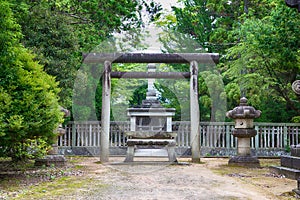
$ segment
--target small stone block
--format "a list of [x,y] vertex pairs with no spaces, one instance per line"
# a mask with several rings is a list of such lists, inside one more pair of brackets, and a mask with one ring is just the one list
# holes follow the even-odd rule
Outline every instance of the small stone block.
[[289,168],[287,167],[277,166],[275,167],[270,167],[270,170],[278,174],[282,174],[283,175],[287,178],[291,179],[296,180],[300,177],[300,170]]
[[300,157],[300,147],[298,146],[294,147],[291,147],[291,156]]
[[66,160],[64,156],[62,155],[48,155],[43,158],[37,159],[35,161],[35,166],[42,166],[44,165],[48,167],[52,166],[61,167],[65,166],[66,164]]
[[291,168],[300,170],[300,157],[288,156],[281,156],[281,166]]
[[175,152],[175,148],[173,147],[167,147],[168,154],[169,162],[177,162],[176,153]]
[[281,156],[280,160],[281,162],[281,166],[286,167],[292,168],[292,160],[290,156]]
[[135,149],[134,146],[128,146],[127,149],[126,157],[124,162],[133,162],[134,153]]
[[258,159],[256,158],[258,157],[250,156],[234,156],[233,158],[232,156],[228,163],[230,165],[235,165],[245,167],[260,167],[260,164]]

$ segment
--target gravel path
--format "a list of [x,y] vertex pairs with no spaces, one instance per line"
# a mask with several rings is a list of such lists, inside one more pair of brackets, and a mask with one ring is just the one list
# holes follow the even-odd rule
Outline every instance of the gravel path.
[[98,182],[106,186],[98,188],[91,186],[88,192],[78,193],[76,199],[101,199],[106,200],[110,199],[125,200],[168,200],[166,199],[179,200],[220,199],[224,200],[229,199],[254,199],[252,200],[277,199],[273,195],[267,193],[261,189],[249,184],[237,180],[231,177],[221,176],[213,173],[203,164],[179,165],[148,164],[144,165],[134,165],[116,164],[102,165],[89,163],[88,167],[90,172],[89,176]]

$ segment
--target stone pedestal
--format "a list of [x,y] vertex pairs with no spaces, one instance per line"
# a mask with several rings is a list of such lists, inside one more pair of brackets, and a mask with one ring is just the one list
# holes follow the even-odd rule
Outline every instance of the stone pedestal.
[[232,165],[234,165],[250,167],[259,167],[260,165],[259,161],[256,156],[251,156],[250,139],[252,138],[248,138],[238,138],[237,154],[238,155],[233,157],[229,160],[229,164]]
[[177,133],[171,132],[157,132],[159,133],[153,132],[129,132],[125,133],[128,138],[127,141],[127,150],[126,157],[124,162],[133,162],[134,160],[135,151],[138,147],[139,146],[143,146],[152,149],[156,147],[163,148],[167,150],[169,162],[173,163],[178,161],[177,160],[175,150],[176,142],[175,137],[176,139]]

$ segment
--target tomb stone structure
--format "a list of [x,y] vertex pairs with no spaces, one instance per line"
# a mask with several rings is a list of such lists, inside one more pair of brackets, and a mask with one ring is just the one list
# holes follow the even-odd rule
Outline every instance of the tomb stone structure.
[[[175,151],[176,141],[176,133],[172,132],[172,118],[175,114],[175,108],[165,108],[162,106],[157,98],[157,93],[154,84],[155,79],[148,79],[148,87],[146,95],[146,99],[142,101],[142,105],[132,108],[127,109],[127,113],[130,119],[130,131],[126,133],[127,137],[127,152],[125,162],[133,162],[135,151],[138,147],[143,148],[153,148],[162,147],[167,150],[169,162],[177,162]],[[148,72],[155,72],[157,67],[153,64],[148,64]]]
[[[291,145],[290,148],[291,150],[290,155],[282,155],[280,159],[281,163],[280,166],[273,166],[271,167],[271,171],[275,172],[275,173],[283,175],[288,178],[291,179],[297,180],[297,188],[293,190],[299,197],[300,195],[300,144],[296,145]],[[298,95],[300,95],[300,80],[297,80],[293,82],[292,87],[293,91]]]
[[[281,158],[281,166],[275,166],[270,169],[276,173],[281,174],[288,178],[296,180],[299,179],[300,175],[300,144],[296,145],[291,145],[290,147],[291,151],[290,155],[282,155]],[[294,92],[298,95],[300,95],[300,81],[298,80],[297,80],[292,84],[292,88]]]

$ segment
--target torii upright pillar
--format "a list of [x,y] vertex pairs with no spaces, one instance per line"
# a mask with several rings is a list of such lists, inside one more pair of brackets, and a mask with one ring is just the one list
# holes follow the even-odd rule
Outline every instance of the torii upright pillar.
[[200,115],[198,97],[198,64],[196,61],[192,61],[191,63],[190,61],[190,71],[191,75],[190,80],[190,111],[191,131],[190,139],[192,158],[192,162],[197,163],[201,162],[200,161],[200,132],[199,127]]
[[104,65],[104,69],[102,77],[102,102],[101,121],[101,125],[100,146],[100,162],[104,163],[109,161],[109,145],[110,115],[110,103],[111,83],[111,62],[105,60]]

